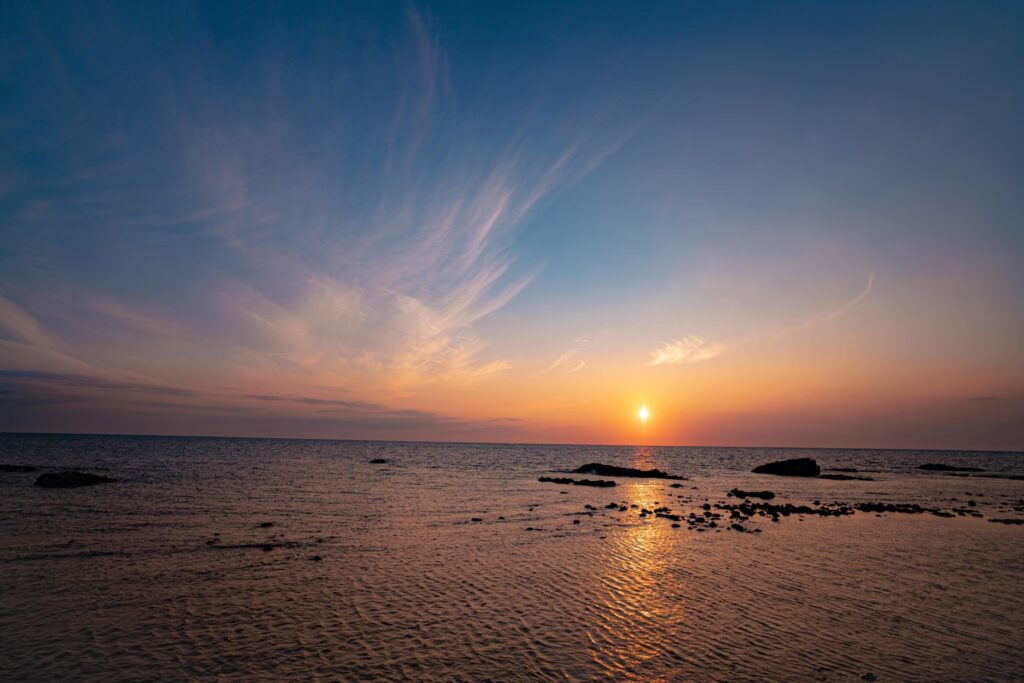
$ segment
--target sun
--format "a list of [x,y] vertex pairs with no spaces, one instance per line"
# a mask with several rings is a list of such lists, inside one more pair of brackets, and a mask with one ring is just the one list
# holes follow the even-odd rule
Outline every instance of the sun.
[[645,406],[641,406],[636,413],[638,417],[642,423],[646,423],[650,417],[650,413],[649,409]]

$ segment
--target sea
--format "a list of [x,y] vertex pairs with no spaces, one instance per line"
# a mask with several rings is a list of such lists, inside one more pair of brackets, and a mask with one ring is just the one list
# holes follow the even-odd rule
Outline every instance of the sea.
[[[1021,681],[1024,672],[1024,479],[1024,453],[882,450],[572,446],[178,437],[0,434],[0,464],[35,466],[37,472],[0,472],[0,680],[16,681]],[[857,511],[846,515],[753,515],[737,524],[723,506],[740,502],[731,489],[774,492],[771,504],[854,506],[859,503],[916,504],[926,512]],[[609,479],[570,472],[590,462],[666,471],[687,480],[613,478],[617,486],[605,488],[539,482],[539,477]],[[855,481],[752,474],[761,463],[795,457],[813,457],[825,472],[857,469]],[[41,472],[76,470],[118,479],[113,483],[64,490],[34,486]],[[982,472],[940,472],[917,469],[926,462],[976,468]]]

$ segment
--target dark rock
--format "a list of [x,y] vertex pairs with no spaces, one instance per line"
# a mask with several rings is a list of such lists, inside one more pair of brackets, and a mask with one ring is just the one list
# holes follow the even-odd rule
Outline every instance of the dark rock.
[[38,471],[38,468],[32,466],[20,465],[0,464],[0,472],[9,473],[26,473]]
[[45,488],[69,488],[86,486],[107,483],[114,483],[118,480],[102,476],[74,471],[61,471],[41,474],[36,480],[34,485]]
[[685,477],[670,475],[663,471],[657,469],[645,470],[630,468],[620,467],[598,463],[588,463],[574,470],[574,473],[581,474],[593,474],[601,476],[610,476],[644,478],[651,478],[681,480],[685,480]]
[[270,528],[274,526],[274,522],[263,522],[259,524],[260,529],[261,528]]
[[376,459],[372,459],[368,462],[371,464],[385,464],[389,463],[389,460],[384,458],[374,458]]
[[983,469],[974,467],[962,467],[936,463],[928,463],[917,466],[917,469],[929,471],[952,472],[983,472]]
[[578,525],[580,524],[580,520],[579,519],[576,519],[572,521],[574,525]]
[[576,480],[569,478],[562,478],[540,477],[537,481],[545,483],[554,483],[562,485],[590,486],[593,487],[613,487],[617,485],[614,481],[602,480]]
[[987,521],[991,522],[1009,525],[1024,525],[1024,518],[991,518]]
[[765,490],[766,491],[745,491],[738,489],[733,489],[728,492],[729,496],[740,498],[758,498],[766,500],[772,500],[775,496],[774,492]]
[[470,519],[473,522],[479,522],[483,521],[482,518],[479,518],[475,517]]
[[844,481],[874,481],[874,479],[869,477],[852,476],[845,474],[822,474],[817,477],[820,479]]
[[820,475],[820,468],[814,459],[810,458],[798,458],[772,462],[753,468],[753,473],[769,474],[781,476],[816,477]]
[[310,558],[310,559],[315,562],[318,562],[322,560],[322,557],[318,555],[315,555]]
[[866,673],[860,678],[864,681],[873,682],[878,680],[876,675],[872,673]]

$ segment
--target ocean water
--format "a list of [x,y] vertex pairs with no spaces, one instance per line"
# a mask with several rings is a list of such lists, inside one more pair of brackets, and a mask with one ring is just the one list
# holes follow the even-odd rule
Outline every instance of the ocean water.
[[[83,470],[118,478],[120,483],[60,491],[32,486],[36,473],[0,473],[0,676],[3,680],[434,681],[859,681],[870,674],[880,681],[1010,681],[1024,678],[1024,529],[989,520],[1023,518],[1024,481],[986,476],[952,476],[915,470],[925,461],[969,465],[1000,475],[1024,475],[1024,454],[887,451],[538,446],[148,437],[0,435],[0,463]],[[973,507],[982,517],[859,513],[846,516],[753,517],[739,533],[726,525],[701,531],[638,513],[662,505],[683,516],[727,499],[732,487],[773,490],[779,502],[894,502],[946,509]],[[684,482],[621,479],[609,490],[541,483],[536,478],[594,462],[667,470],[690,478]],[[854,467],[874,481],[834,481],[753,475],[750,468],[772,459],[812,456],[825,468]]]

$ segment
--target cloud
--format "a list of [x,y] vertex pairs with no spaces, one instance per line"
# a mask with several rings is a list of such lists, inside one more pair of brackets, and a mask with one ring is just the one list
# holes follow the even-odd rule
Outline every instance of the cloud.
[[657,366],[667,364],[689,364],[713,359],[725,351],[725,346],[720,343],[710,343],[698,336],[690,335],[680,339],[664,343],[658,348],[651,352],[649,366]]
[[167,396],[183,397],[197,395],[193,390],[143,382],[139,382],[127,380],[119,381],[83,375],[57,373],[37,371],[18,371],[0,370],[0,382],[4,381],[17,384],[31,384],[57,386],[73,389],[86,389],[135,393],[159,394]]
[[802,325],[805,327],[810,327],[842,317],[869,297],[873,290],[874,284],[874,273],[869,273],[865,288],[855,296],[839,306],[824,312],[807,321]]
[[167,425],[184,416],[193,419],[211,415],[229,418],[225,425],[244,425],[243,431],[253,433],[265,425],[273,425],[278,434],[296,433],[311,428],[326,430],[327,435],[362,434],[379,437],[388,435],[387,430],[448,436],[474,434],[491,430],[506,431],[517,427],[524,421],[515,417],[472,419],[415,409],[400,408],[358,399],[338,399],[312,396],[263,394],[236,396],[200,392],[190,389],[125,380],[113,380],[81,375],[22,371],[0,371],[0,406],[7,410],[0,420],[0,429],[22,429],[33,420],[41,418],[45,426],[47,412],[60,405],[61,415],[87,420],[91,415],[126,414],[157,416]]
[[546,366],[537,371],[530,376],[531,379],[561,368],[566,368],[566,372],[570,374],[581,370],[587,363],[577,357],[589,347],[599,343],[601,338],[608,332],[603,331],[596,335],[584,334],[576,337],[570,347]]

